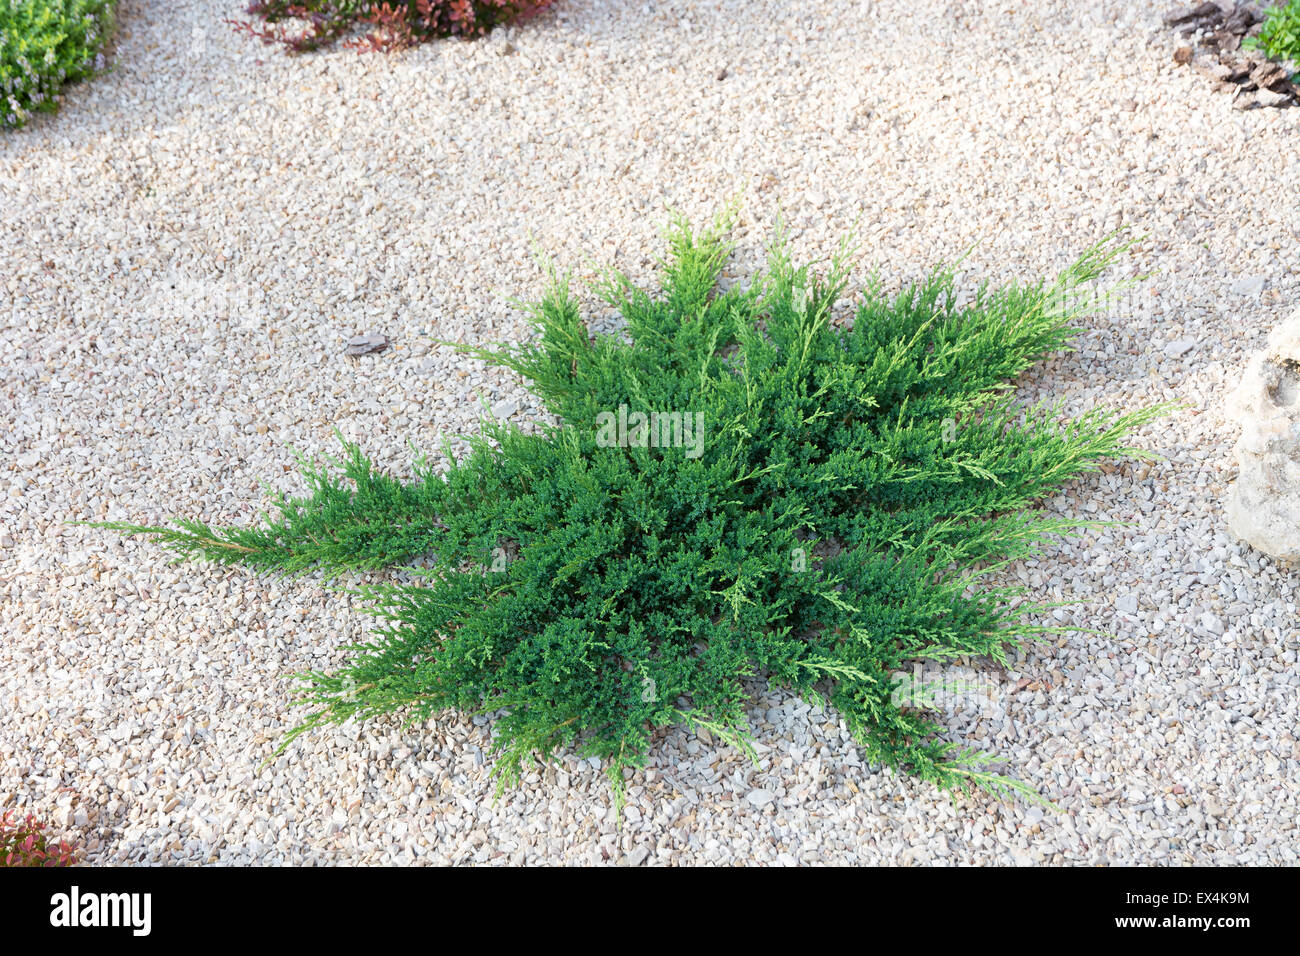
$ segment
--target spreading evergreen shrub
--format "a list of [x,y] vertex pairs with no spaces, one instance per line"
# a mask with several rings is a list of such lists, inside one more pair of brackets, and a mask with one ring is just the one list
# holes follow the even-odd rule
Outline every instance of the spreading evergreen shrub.
[[303,52],[331,44],[341,37],[349,37],[344,44],[359,49],[382,50],[401,49],[433,39],[455,36],[469,38],[481,36],[497,26],[525,19],[549,7],[555,0],[392,0],[386,3],[367,0],[254,0],[247,6],[248,13],[261,18],[264,23],[237,22],[235,26],[269,43],[280,43],[293,52]]
[[0,128],[21,127],[35,110],[49,112],[57,109],[59,94],[65,84],[89,77],[105,67],[102,50],[113,25],[114,0],[0,0]]
[[549,756],[566,747],[605,761],[617,792],[624,768],[641,764],[660,729],[685,724],[747,748],[745,679],[756,675],[837,708],[868,757],[950,790],[1034,791],[991,770],[991,757],[945,738],[933,712],[896,698],[894,676],[914,662],[974,655],[1005,661],[1008,648],[1049,628],[1035,623],[1045,609],[986,579],[1005,563],[1028,556],[1045,537],[1078,531],[1085,521],[1047,516],[1032,505],[1111,456],[1136,453],[1123,437],[1157,412],[1094,410],[1070,421],[1054,406],[1022,407],[1009,384],[1044,356],[1067,348],[1072,322],[1090,308],[1084,290],[1124,248],[1111,241],[1089,251],[1054,282],[982,290],[971,304],[956,304],[951,271],[941,270],[890,298],[872,284],[848,322],[833,321],[832,309],[846,284],[844,253],[821,275],[793,265],[778,243],[766,270],[747,286],[717,287],[729,248],[725,218],[699,234],[675,225],[659,293],[646,292],[612,271],[597,286],[626,319],[625,333],[592,336],[565,281],[557,278],[533,311],[539,336],[526,344],[467,351],[522,374],[561,422],[527,434],[512,425],[488,421],[466,457],[440,468],[421,458],[410,482],[382,473],[352,444],[334,465],[306,466],[307,495],[281,498],[263,527],[218,529],[190,519],[167,526],[112,525],[159,538],[182,554],[273,572],[338,574],[423,561],[418,581],[359,587],[381,626],[339,672],[304,674],[303,700],[315,710],[287,739],[319,724],[400,712],[417,722],[448,708],[497,713],[495,742],[502,785],[517,777],[531,755]]

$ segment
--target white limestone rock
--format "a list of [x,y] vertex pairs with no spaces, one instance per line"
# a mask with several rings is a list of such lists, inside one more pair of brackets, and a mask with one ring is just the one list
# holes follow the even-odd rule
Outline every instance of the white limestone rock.
[[1242,435],[1235,448],[1239,464],[1239,475],[1230,492],[1226,508],[1228,524],[1233,533],[1260,551],[1287,562],[1300,562],[1300,310],[1272,332],[1265,348],[1251,359],[1240,385],[1229,401],[1228,414],[1242,425]]

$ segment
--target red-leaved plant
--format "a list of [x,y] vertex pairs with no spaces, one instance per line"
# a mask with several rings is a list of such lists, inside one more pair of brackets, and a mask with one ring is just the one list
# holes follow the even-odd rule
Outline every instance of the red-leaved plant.
[[74,848],[65,841],[51,842],[44,832],[46,824],[31,814],[20,820],[12,808],[0,816],[0,867],[58,867],[69,866],[77,860]]
[[[371,2],[367,0],[252,0],[246,12],[263,20],[261,25],[245,21],[230,21],[235,27],[268,43],[281,43],[293,52],[303,52],[327,45],[350,34],[343,45],[359,50],[385,51],[405,48],[433,39],[454,36],[470,38],[482,35],[499,25],[518,21],[534,15],[550,6],[555,0],[398,0],[394,2]],[[296,29],[286,24],[290,20],[300,21],[302,26]]]

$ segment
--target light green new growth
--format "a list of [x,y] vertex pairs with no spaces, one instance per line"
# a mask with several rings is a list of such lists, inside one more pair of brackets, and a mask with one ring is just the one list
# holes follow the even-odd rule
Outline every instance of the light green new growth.
[[1246,48],[1262,50],[1268,57],[1281,61],[1290,61],[1293,65],[1300,65],[1300,0],[1288,0],[1271,6],[1266,12],[1258,35],[1245,37],[1241,45]]

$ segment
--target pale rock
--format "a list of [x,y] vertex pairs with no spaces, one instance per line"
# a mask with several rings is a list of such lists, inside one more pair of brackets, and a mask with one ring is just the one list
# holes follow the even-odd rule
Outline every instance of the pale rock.
[[1267,282],[1267,278],[1263,276],[1244,277],[1231,285],[1231,294],[1251,297],[1258,296],[1263,290]]
[[1256,92],[1256,100],[1261,106],[1272,108],[1280,107],[1290,101],[1290,94],[1286,92],[1277,92],[1267,89],[1261,89]]
[[1230,492],[1226,508],[1228,524],[1233,533],[1264,553],[1287,562],[1300,559],[1300,310],[1272,332],[1265,348],[1251,359],[1240,385],[1229,401],[1227,413],[1242,424],[1242,436],[1235,447],[1240,473]]

